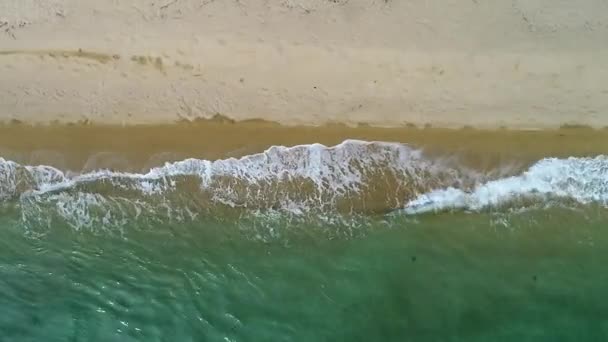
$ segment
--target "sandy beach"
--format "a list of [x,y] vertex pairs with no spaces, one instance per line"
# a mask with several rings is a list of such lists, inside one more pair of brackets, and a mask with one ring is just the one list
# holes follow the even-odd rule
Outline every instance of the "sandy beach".
[[608,229],[608,0],[0,0],[0,341],[419,341],[607,341],[608,332]]
[[134,172],[145,172],[151,167],[160,166],[165,163],[192,158],[215,160],[250,155],[262,152],[272,146],[291,146],[315,143],[334,146],[348,139],[369,141],[402,142],[414,148],[423,150],[426,155],[457,159],[462,163],[477,169],[490,171],[514,167],[522,169],[542,158],[550,156],[559,158],[596,156],[608,152],[608,129],[572,128],[528,131],[426,128],[420,129],[410,127],[380,128],[367,126],[349,127],[342,125],[328,125],[316,127],[288,126],[254,121],[233,123],[211,120],[192,123],[183,123],[163,125],[133,125],[129,126],[95,125],[56,125],[34,126],[20,124],[0,125],[0,157],[27,165],[48,165],[77,172],[107,169]]
[[18,1],[0,0],[0,121],[28,123],[163,124],[221,116],[234,120],[262,119],[287,125],[321,125],[331,123],[399,127],[408,125],[459,128],[465,126],[484,128],[542,129],[576,124],[600,128],[608,125],[608,4],[600,0],[555,1],[543,0],[482,1],[302,0],[172,0],[100,1],[86,0]]

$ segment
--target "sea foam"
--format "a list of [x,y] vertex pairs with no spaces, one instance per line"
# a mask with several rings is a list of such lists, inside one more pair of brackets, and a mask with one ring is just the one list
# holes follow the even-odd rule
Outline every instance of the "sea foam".
[[551,198],[566,198],[582,203],[597,202],[604,205],[608,204],[608,156],[590,158],[542,159],[520,175],[502,177],[499,172],[482,173],[463,166],[453,159],[431,158],[422,151],[405,144],[348,140],[335,146],[316,144],[289,147],[273,146],[263,152],[242,157],[214,160],[188,159],[153,168],[143,174],[104,170],[83,173],[67,172],[48,166],[25,166],[0,158],[0,202],[10,205],[14,202],[21,212],[22,220],[28,224],[48,227],[58,220],[78,229],[93,229],[101,227],[119,227],[130,223],[147,224],[190,221],[202,216],[222,216],[243,213],[286,213],[292,215],[308,215],[385,213],[400,209],[409,214],[448,210],[480,210],[490,207],[507,206],[521,199],[526,200],[513,205],[526,205],[530,200],[543,202]]
[[242,157],[214,160],[187,159],[151,169],[145,173],[132,173],[102,170],[80,174],[66,173],[48,166],[23,166],[13,162],[2,160],[0,198],[6,202],[18,201],[25,221],[48,222],[59,219],[79,228],[128,223],[134,220],[159,221],[171,220],[182,221],[200,215],[222,215],[230,211],[276,211],[299,215],[308,213],[337,212],[347,213],[386,212],[402,206],[407,199],[436,187],[451,185],[466,187],[466,183],[473,184],[477,176],[474,172],[455,166],[444,160],[427,158],[421,151],[405,144],[348,140],[335,146],[328,147],[320,144],[302,145],[290,147],[274,146],[263,152]]
[[470,191],[451,187],[431,191],[419,196],[405,205],[405,212],[409,214],[458,209],[463,209],[477,211],[485,208],[500,206],[515,200],[535,198],[542,200],[550,198],[562,198],[571,199],[583,204],[594,202],[604,205],[608,205],[608,156],[598,156],[593,158],[569,158],[565,159],[549,158],[541,160],[520,175],[495,180],[476,186]]

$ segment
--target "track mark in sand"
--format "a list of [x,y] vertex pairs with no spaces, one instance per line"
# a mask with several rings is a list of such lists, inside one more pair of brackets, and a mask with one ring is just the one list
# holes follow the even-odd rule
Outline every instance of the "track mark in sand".
[[166,75],[166,72],[162,57],[157,57],[137,55],[133,55],[131,58],[131,61],[141,66],[145,66],[149,65],[164,75]]
[[[49,57],[56,60],[63,59],[79,59],[91,61],[104,65],[114,62],[115,63],[122,59],[122,55],[103,53],[79,49],[77,50],[0,50],[0,57],[5,56],[37,56],[42,59]],[[162,58],[157,56],[133,55],[130,59],[131,62],[141,66],[148,66],[156,70],[162,74],[167,75],[166,65]],[[179,62],[175,62],[175,67],[190,72],[199,69],[193,65]],[[94,64],[88,64],[92,66]]]
[[46,56],[54,58],[76,58],[90,60],[103,64],[106,64],[112,61],[119,60],[121,57],[117,54],[113,55],[79,49],[77,50],[0,50],[0,56],[15,55],[34,56],[38,56],[42,58]]
[[8,21],[4,20],[0,20],[0,30],[1,30],[8,36],[14,40],[18,39],[15,33],[18,29],[20,29],[24,28],[30,24],[30,22],[24,21],[20,21],[15,23],[11,23]]
[[177,3],[178,0],[174,0],[169,2],[164,5],[160,6],[160,8],[161,10],[166,9],[170,6],[176,3]]

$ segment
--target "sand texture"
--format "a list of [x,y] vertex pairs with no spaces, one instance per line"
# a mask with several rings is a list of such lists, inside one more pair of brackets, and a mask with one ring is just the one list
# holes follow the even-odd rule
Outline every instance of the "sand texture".
[[428,125],[435,127],[472,127],[547,128],[576,124],[598,127],[608,126],[608,2],[601,0],[507,0],[503,1],[457,0],[106,0],[0,0],[0,121],[35,123],[64,122],[86,122],[112,124],[162,124],[220,115],[235,120],[262,119],[289,125],[319,125],[327,123],[366,124],[381,126]]
[[45,125],[35,126],[19,124],[0,125],[0,157],[26,165],[50,165],[64,170],[89,171],[101,169],[126,170],[132,172],[146,171],[149,167],[160,166],[164,163],[192,158],[212,160],[241,157],[261,152],[272,146],[291,146],[316,143],[332,146],[349,139],[406,143],[416,149],[422,149],[431,156],[457,159],[462,164],[480,170],[494,171],[498,170],[523,169],[545,157],[563,158],[596,156],[608,152],[608,129],[571,128],[527,131],[505,130],[449,129],[434,128],[418,129],[410,127],[391,128],[363,127],[352,128],[339,125],[312,127],[289,126],[260,122],[237,122],[198,121],[200,122],[162,125],[132,125],[122,126],[100,125]]

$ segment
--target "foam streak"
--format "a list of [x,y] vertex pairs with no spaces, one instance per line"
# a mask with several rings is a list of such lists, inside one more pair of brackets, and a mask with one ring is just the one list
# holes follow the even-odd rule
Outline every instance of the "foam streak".
[[521,175],[496,180],[477,186],[471,191],[466,191],[450,187],[429,192],[424,194],[409,202],[404,209],[407,214],[416,214],[428,212],[459,209],[463,209],[477,211],[485,208],[499,206],[518,199],[522,199],[555,197],[572,199],[584,204],[592,202],[608,205],[608,156],[599,156],[594,158],[574,158],[562,159],[550,158],[539,161]]

